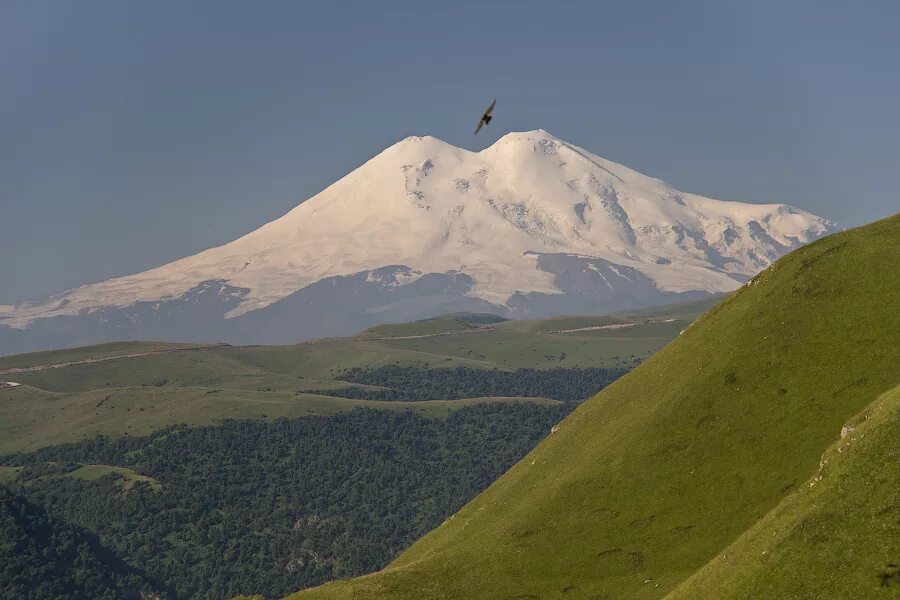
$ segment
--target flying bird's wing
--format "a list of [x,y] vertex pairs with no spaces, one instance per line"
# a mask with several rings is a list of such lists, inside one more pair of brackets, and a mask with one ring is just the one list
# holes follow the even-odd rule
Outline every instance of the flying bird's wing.
[[476,135],[483,126],[489,122],[491,118],[491,114],[496,104],[496,99],[494,99],[490,106],[486,109],[478,123],[475,133]]

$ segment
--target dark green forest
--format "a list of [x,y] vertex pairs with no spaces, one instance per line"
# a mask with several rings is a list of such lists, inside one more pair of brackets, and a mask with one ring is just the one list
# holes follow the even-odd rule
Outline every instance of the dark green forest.
[[362,385],[383,387],[389,389],[371,389],[356,387],[315,391],[315,393],[357,399],[399,401],[434,400],[451,400],[465,398],[494,396],[540,397],[569,402],[580,402],[596,393],[626,373],[628,369],[616,368],[555,368],[547,370],[520,368],[513,371],[481,370],[464,367],[445,369],[431,369],[411,366],[390,365],[376,368],[354,368],[338,375],[341,380]]
[[[237,421],[214,427],[176,427],[143,438],[101,438],[3,458],[2,464],[25,466],[13,484],[15,491],[59,520],[92,533],[125,563],[150,574],[165,598],[224,598],[246,592],[274,597],[333,578],[351,576],[380,568],[412,541],[440,523],[536,445],[563,413],[560,407],[497,404],[460,409],[444,420],[424,418],[410,412],[360,410],[340,415],[265,422]],[[163,487],[158,491],[141,482],[125,492],[114,474],[92,482],[65,476],[77,463],[127,466],[155,478]],[[28,582],[36,588],[45,578],[46,567],[37,560],[25,565],[10,565],[13,556],[4,552],[2,570],[14,569],[21,573],[15,583],[3,578],[0,590],[5,596]],[[55,598],[49,591],[33,597]]]
[[123,598],[140,598],[141,592],[153,592],[153,587],[139,570],[127,565],[113,552],[102,546],[93,534],[51,516],[41,507],[12,492],[4,486],[0,486],[0,586],[3,598],[29,599],[33,598],[119,600]]
[[[166,599],[208,598],[218,599],[256,593],[271,598],[332,579],[357,575],[382,568],[404,548],[452,514],[532,449],[579,401],[599,391],[621,373],[615,370],[589,369],[508,372],[390,367],[358,370],[344,374],[355,384],[390,386],[395,398],[453,398],[473,395],[550,396],[569,401],[555,405],[495,403],[457,409],[444,418],[427,418],[411,411],[397,412],[359,409],[337,415],[266,421],[229,421],[217,426],[175,426],[144,437],[97,438],[0,458],[0,465],[21,467],[4,495],[4,548],[37,543],[33,551],[0,554],[1,597],[123,597],[137,589],[150,590]],[[119,472],[91,480],[70,475],[85,464],[127,467],[156,481],[125,481]],[[22,523],[6,514],[37,514]]]

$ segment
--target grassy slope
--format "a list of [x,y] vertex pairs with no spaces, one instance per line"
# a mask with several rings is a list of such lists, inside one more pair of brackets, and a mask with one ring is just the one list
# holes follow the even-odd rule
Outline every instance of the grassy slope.
[[569,316],[551,317],[543,319],[504,322],[497,327],[513,331],[543,333],[553,332],[562,330],[596,326],[605,326],[625,322],[626,319],[608,315],[599,315],[595,316]]
[[33,450],[42,447],[80,440],[100,435],[145,435],[164,427],[181,423],[197,425],[214,424],[227,419],[269,419],[334,414],[360,407],[390,410],[415,410],[425,415],[443,417],[451,410],[474,404],[492,402],[532,402],[544,404],[557,404],[555,400],[516,398],[481,398],[411,402],[394,402],[344,399],[327,396],[281,392],[263,392],[231,389],[131,387],[53,394],[24,385],[13,390],[5,391],[0,407],[0,455]]
[[117,476],[119,483],[125,491],[131,490],[137,482],[145,482],[149,484],[152,489],[162,489],[162,486],[154,478],[140,474],[129,468],[109,465],[95,464],[86,464],[66,474],[65,476],[86,480],[96,480],[113,474]]
[[403,324],[385,324],[376,326],[359,333],[357,337],[375,338],[417,335],[425,335],[455,331],[465,331],[477,328],[479,326],[459,318],[448,317],[429,319]]
[[696,574],[667,596],[667,600],[703,598],[733,599],[785,597],[799,599],[840,598],[896,598],[900,591],[900,583],[880,586],[880,576],[898,570],[887,566],[900,560],[900,386],[881,397],[866,410],[855,431],[832,446],[823,458],[821,470],[813,479],[790,496]]
[[[822,452],[838,438],[841,426],[900,380],[900,216],[830,237],[788,255],[702,317],[667,348],[575,411],[549,438],[470,504],[414,545],[382,572],[354,580],[333,583],[299,594],[296,598],[661,598],[731,544],[816,472]],[[851,568],[870,569],[872,565],[847,565]]]
[[[567,367],[619,367],[632,364],[635,359],[645,358],[669,342],[688,324],[687,320],[678,323],[638,325],[627,329],[594,331],[559,334],[542,334],[509,330],[487,331],[455,336],[442,336],[410,340],[393,340],[389,342],[391,348],[407,350],[414,348],[421,352],[428,352],[437,356],[457,356],[475,362],[476,368],[491,368],[495,365],[507,369],[516,367],[545,368],[560,366]],[[567,356],[564,360],[560,358],[564,352]]]
[[50,364],[117,356],[125,354],[195,348],[201,347],[205,344],[184,344],[148,341],[135,341],[133,342],[113,342],[104,344],[60,350],[46,351],[4,356],[0,357],[0,370],[12,368],[25,367],[37,364]]
[[671,304],[667,305],[634,309],[630,309],[615,313],[613,313],[613,316],[633,318],[676,317],[693,319],[710,309],[723,299],[728,294],[714,294],[703,300]]

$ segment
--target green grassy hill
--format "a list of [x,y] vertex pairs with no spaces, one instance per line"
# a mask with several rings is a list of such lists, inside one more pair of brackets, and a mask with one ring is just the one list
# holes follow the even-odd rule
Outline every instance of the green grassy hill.
[[857,418],[855,430],[831,446],[823,457],[817,476],[798,489],[702,569],[667,596],[667,600],[703,598],[733,599],[746,598],[896,598],[900,593],[900,501],[900,386],[878,398]]
[[136,341],[132,342],[113,342],[91,346],[49,351],[45,351],[4,356],[0,357],[0,372],[8,369],[27,368],[32,366],[75,361],[94,360],[147,352],[158,352],[204,348],[210,346],[203,344],[185,344],[145,341]]
[[4,392],[0,404],[0,455],[30,451],[43,447],[106,435],[112,436],[143,435],[177,424],[199,425],[220,423],[227,419],[273,419],[335,414],[359,408],[371,408],[396,411],[413,410],[425,416],[445,416],[452,410],[477,404],[528,402],[547,405],[559,404],[554,399],[497,397],[405,402],[349,399],[322,395],[231,389],[182,387],[177,388],[135,387],[90,390],[76,393],[51,393],[24,385]]
[[[895,525],[899,493],[886,472],[896,468],[896,412],[872,403],[900,381],[900,216],[823,239],[786,256],[703,316],[662,351],[576,410],[539,446],[478,497],[406,551],[383,571],[366,577],[332,583],[298,594],[295,598],[481,598],[486,599],[615,598],[702,598],[817,597],[834,576],[827,568],[840,563],[843,582],[830,597],[868,598],[895,592],[881,586],[886,565],[900,562]],[[841,428],[872,404],[874,417],[866,441],[819,474],[821,456],[839,440]],[[842,469],[855,470],[856,483],[841,480]],[[759,541],[768,528],[776,539]],[[721,596],[717,581],[727,582]]]
[[385,324],[376,326],[359,333],[356,337],[375,338],[422,335],[463,331],[485,326],[490,326],[505,322],[507,319],[495,315],[476,313],[455,313],[402,324]]

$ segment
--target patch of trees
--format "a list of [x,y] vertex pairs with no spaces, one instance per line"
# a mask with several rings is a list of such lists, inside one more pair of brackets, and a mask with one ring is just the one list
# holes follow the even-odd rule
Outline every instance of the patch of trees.
[[[145,437],[98,438],[0,458],[0,464],[25,466],[2,501],[3,546],[15,542],[17,551],[0,553],[3,597],[43,598],[60,597],[120,598],[124,589],[137,589],[142,581],[138,568],[153,582],[161,598],[226,598],[248,593],[276,597],[335,578],[354,576],[381,568],[418,537],[431,530],[523,457],[574,405],[541,406],[526,403],[474,406],[452,412],[446,419],[426,418],[411,412],[360,410],[333,416],[261,421],[232,421],[219,426],[169,428]],[[116,473],[90,482],[65,475],[76,463],[127,466],[162,483],[159,491],[140,481],[127,493],[118,483]],[[24,591],[46,579],[46,584],[30,595]],[[102,571],[97,565],[118,565]],[[11,580],[9,573],[25,574]]]
[[350,383],[385,388],[377,389],[354,387],[316,391],[311,393],[356,399],[395,401],[447,400],[486,396],[541,397],[570,402],[580,402],[592,396],[626,373],[628,369],[616,368],[555,368],[546,370],[521,368],[514,371],[484,370],[461,367],[446,369],[433,369],[411,366],[390,365],[373,368],[355,368],[340,373],[339,378]]
[[108,600],[139,599],[142,593],[152,594],[154,588],[140,571],[129,566],[114,552],[101,544],[93,534],[49,515],[42,507],[0,485],[0,595],[4,598],[31,599],[59,598]]

